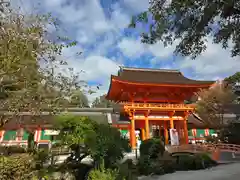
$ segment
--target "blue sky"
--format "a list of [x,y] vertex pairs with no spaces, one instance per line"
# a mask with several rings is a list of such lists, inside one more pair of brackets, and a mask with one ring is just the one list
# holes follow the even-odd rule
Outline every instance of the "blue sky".
[[[111,74],[115,74],[121,65],[144,68],[173,69],[178,69],[182,71],[185,76],[189,78],[211,80],[220,79],[239,71],[240,63],[239,57],[231,59],[229,50],[224,50],[218,45],[212,44],[209,36],[208,50],[195,60],[187,58],[173,56],[173,52],[176,44],[165,48],[161,42],[150,46],[141,43],[139,35],[142,29],[131,30],[127,28],[132,16],[147,9],[148,7],[148,0],[12,0],[13,6],[18,7],[19,5],[24,13],[46,12],[50,12],[53,16],[58,18],[64,35],[65,35],[79,42],[77,46],[64,51],[64,55],[69,63],[70,66],[74,68],[75,72],[86,71],[81,75],[83,79],[91,83],[101,83],[102,85],[95,95],[88,96],[91,102],[94,98],[107,92],[109,85]],[[74,56],[75,52],[84,51],[81,56]]]

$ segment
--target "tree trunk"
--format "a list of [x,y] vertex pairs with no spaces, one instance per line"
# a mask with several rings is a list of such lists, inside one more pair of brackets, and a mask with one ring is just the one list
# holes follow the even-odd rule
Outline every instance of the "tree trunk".
[[28,143],[27,148],[28,152],[32,152],[34,149],[34,133],[29,131],[27,132],[29,133],[28,140],[27,139]]

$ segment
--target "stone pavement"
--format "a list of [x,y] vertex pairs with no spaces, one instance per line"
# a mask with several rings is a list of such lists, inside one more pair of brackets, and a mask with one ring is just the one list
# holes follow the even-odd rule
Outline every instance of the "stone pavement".
[[228,180],[226,179],[235,180],[239,180],[240,178],[240,163],[231,163],[233,164],[221,165],[217,166],[210,169],[194,171],[181,171],[170,174],[168,174],[161,176],[157,176],[139,177],[139,180]]

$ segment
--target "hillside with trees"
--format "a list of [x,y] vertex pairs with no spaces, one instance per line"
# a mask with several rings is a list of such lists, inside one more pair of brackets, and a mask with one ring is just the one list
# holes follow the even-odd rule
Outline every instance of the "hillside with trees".
[[101,95],[103,96],[98,97],[93,101],[92,106],[92,107],[97,108],[116,108],[120,106],[118,104],[108,100],[104,97],[106,97],[106,95]]
[[240,72],[237,72],[231,76],[228,77],[224,79],[224,83],[231,88],[232,88],[232,89],[236,95],[236,99],[235,102],[236,104],[240,104]]

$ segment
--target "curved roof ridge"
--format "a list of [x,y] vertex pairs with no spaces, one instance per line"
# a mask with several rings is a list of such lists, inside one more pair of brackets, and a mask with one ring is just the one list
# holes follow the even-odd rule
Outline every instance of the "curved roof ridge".
[[142,68],[130,67],[120,66],[120,70],[124,70],[139,71],[143,71],[147,72],[145,71],[154,72],[164,72],[177,73],[181,73],[180,70],[174,69],[164,69],[150,68]]

